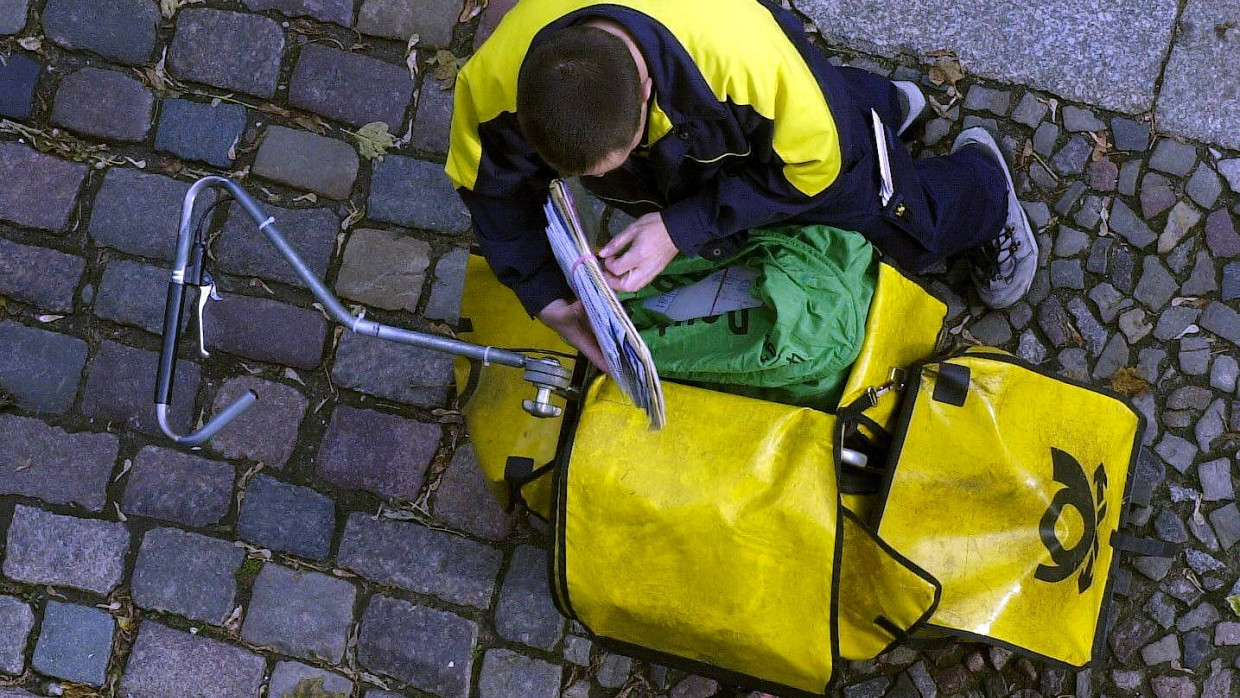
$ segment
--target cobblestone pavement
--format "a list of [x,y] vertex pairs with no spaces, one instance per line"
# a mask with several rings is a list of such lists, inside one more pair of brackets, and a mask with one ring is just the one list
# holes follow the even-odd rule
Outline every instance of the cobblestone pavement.
[[[206,327],[212,358],[181,362],[172,415],[182,431],[250,388],[263,403],[202,450],[174,448],[157,431],[150,408],[162,306],[181,197],[203,172],[230,173],[261,199],[314,270],[340,295],[385,322],[421,328],[455,323],[470,223],[442,173],[451,102],[442,81],[494,22],[502,3],[459,23],[460,0],[0,0],[0,391],[0,696],[352,696],[357,697],[734,696],[732,688],[604,651],[556,614],[547,594],[543,533],[502,513],[490,498],[450,405],[450,358],[340,333],[314,308],[311,296],[232,205],[211,211],[214,267],[228,301],[215,305]],[[1059,102],[1049,94],[969,78],[958,84],[963,98],[916,130],[920,148],[940,153],[961,128],[980,123],[996,130],[1016,160],[1021,193],[1042,241],[1041,269],[1027,300],[1004,312],[986,312],[969,293],[964,265],[956,263],[925,279],[949,304],[952,331],[1106,386],[1120,369],[1153,385],[1135,398],[1152,425],[1132,497],[1135,531],[1180,545],[1182,557],[1124,561],[1101,665],[1074,674],[977,644],[947,644],[844,667],[844,696],[1230,696],[1240,691],[1240,618],[1225,598],[1240,594],[1240,515],[1236,503],[1240,313],[1240,155],[1151,131],[1148,119]],[[896,65],[845,53],[840,60],[922,84],[944,105],[951,100],[927,78],[927,63]],[[401,143],[379,163],[358,156],[356,132],[374,121],[386,124]]]

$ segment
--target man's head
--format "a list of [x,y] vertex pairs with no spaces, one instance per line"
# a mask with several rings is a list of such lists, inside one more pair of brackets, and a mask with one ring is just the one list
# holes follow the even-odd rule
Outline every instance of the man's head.
[[548,164],[567,175],[597,175],[619,166],[640,141],[644,127],[645,103],[650,93],[650,83],[628,43],[616,34],[592,25],[579,25],[557,31],[529,52],[520,69],[517,88],[517,116],[524,135]]

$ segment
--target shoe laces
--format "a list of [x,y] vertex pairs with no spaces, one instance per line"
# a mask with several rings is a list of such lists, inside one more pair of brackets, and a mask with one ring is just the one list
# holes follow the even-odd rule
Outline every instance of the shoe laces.
[[1016,235],[1015,227],[1007,224],[996,238],[979,246],[970,252],[970,258],[981,277],[988,281],[1011,281],[1016,271],[1015,259],[1021,247],[1021,241]]

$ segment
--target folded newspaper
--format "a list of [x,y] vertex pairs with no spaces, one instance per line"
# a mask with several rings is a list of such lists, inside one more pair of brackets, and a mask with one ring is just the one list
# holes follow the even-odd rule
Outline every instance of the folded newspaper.
[[586,237],[566,184],[561,179],[552,182],[549,200],[544,207],[548,222],[546,232],[556,258],[574,292],[581,301],[611,374],[633,403],[648,414],[651,429],[662,429],[666,420],[664,401],[660,380],[649,350],[611,288],[607,285],[598,261]]

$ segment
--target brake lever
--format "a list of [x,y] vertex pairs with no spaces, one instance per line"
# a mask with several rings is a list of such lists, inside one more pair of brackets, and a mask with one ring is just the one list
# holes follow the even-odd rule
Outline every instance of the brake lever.
[[218,293],[216,284],[209,271],[203,268],[200,283],[196,285],[198,294],[196,304],[196,318],[198,337],[199,353],[202,358],[209,358],[210,354],[206,348],[204,316],[207,303],[211,301],[219,301],[224,299]]

